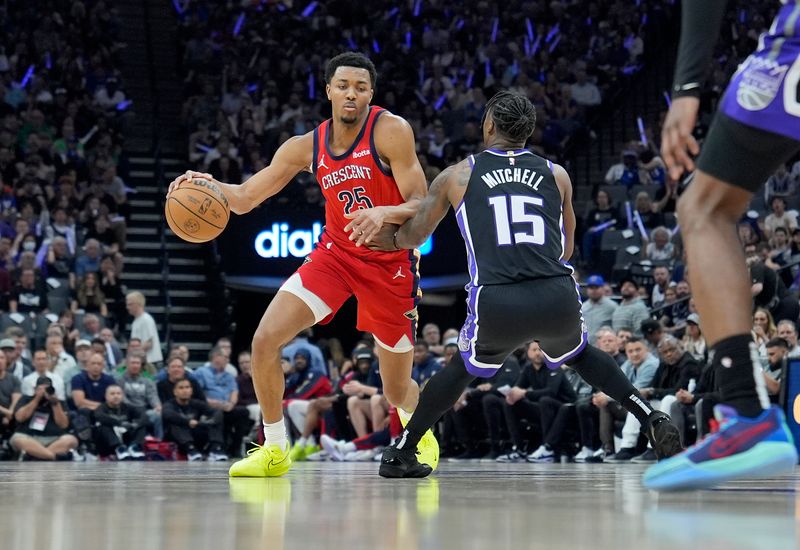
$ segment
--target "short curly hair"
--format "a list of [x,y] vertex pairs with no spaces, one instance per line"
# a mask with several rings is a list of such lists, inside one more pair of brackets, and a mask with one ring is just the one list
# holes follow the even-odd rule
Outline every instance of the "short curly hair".
[[356,52],[344,52],[330,59],[326,64],[324,77],[326,83],[330,83],[337,69],[342,66],[366,69],[369,73],[372,87],[375,88],[377,80],[377,71],[372,61],[363,54]]

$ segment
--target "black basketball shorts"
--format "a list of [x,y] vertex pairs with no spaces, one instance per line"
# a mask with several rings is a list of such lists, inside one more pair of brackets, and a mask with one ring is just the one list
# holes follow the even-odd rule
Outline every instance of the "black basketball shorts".
[[556,368],[578,355],[587,345],[588,337],[582,315],[580,295],[575,281],[571,275],[553,278],[537,279],[511,284],[468,287],[468,315],[459,337],[459,349],[469,372],[478,377],[491,377],[513,351],[531,341],[539,341],[548,367]]
[[792,158],[800,149],[800,142],[784,135],[767,131],[747,125],[732,118],[722,112],[717,111],[697,162],[697,168],[716,178],[751,192],[756,192],[780,165]]

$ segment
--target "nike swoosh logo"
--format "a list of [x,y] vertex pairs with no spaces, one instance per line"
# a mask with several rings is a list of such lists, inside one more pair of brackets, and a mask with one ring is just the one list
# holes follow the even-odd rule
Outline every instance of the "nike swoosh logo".
[[761,424],[747,429],[727,439],[720,438],[711,443],[709,450],[709,456],[713,459],[724,458],[734,453],[753,439],[764,433],[773,429],[772,424]]
[[285,462],[288,455],[278,462],[274,462],[274,459],[271,459],[267,466],[268,471],[269,470],[280,465]]

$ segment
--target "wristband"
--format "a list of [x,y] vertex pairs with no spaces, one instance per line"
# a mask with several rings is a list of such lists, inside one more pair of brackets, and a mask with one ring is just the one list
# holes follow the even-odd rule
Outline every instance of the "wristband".
[[672,98],[674,99],[687,96],[699,98],[701,94],[701,85],[697,82],[692,82],[687,84],[681,85],[677,85],[673,86],[672,94]]

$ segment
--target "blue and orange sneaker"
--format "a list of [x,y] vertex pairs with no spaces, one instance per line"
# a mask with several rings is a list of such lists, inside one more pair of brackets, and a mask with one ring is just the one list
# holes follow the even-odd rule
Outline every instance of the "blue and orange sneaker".
[[715,415],[721,423],[719,431],[681,453],[651,466],[645,473],[643,483],[646,488],[663,491],[707,488],[733,479],[767,477],[791,473],[798,461],[798,454],[782,410],[774,405],[755,418],[740,417],[732,407],[718,405],[715,409]]

